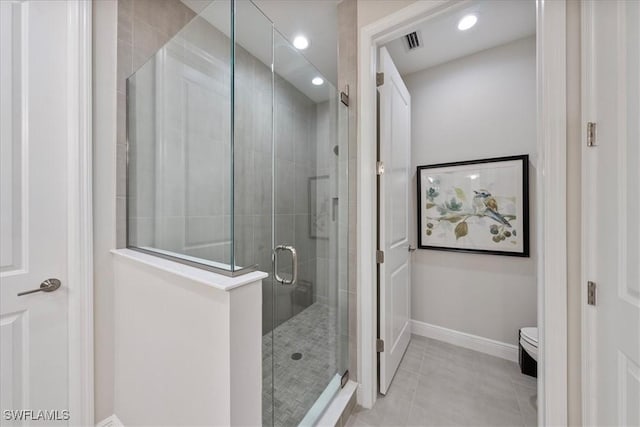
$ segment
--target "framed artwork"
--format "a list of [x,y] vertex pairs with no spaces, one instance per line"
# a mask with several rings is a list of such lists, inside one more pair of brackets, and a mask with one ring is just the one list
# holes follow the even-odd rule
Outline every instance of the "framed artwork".
[[529,257],[529,206],[528,183],[528,155],[515,156],[431,165],[417,167],[418,235],[418,245],[420,249],[428,249],[479,253],[525,257]]
[[328,174],[322,176],[310,177],[308,181],[309,209],[309,234],[310,238],[323,239],[329,239],[330,233],[331,198],[330,191],[330,182]]

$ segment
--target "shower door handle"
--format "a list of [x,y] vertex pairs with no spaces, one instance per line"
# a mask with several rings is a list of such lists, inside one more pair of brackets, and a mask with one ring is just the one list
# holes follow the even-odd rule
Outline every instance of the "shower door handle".
[[[297,280],[297,268],[298,270],[297,261],[297,253],[296,249],[292,246],[288,245],[279,245],[275,247],[273,258],[273,262],[274,276],[277,281],[284,285],[290,285],[294,284]],[[288,280],[281,277],[278,273],[278,252],[282,251],[285,250],[291,252],[292,262],[292,277]]]

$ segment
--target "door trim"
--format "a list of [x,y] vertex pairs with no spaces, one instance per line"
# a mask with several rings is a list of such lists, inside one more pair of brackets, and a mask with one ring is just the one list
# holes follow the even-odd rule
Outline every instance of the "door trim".
[[72,425],[94,425],[94,419],[93,285],[92,154],[92,2],[70,1],[66,3],[68,17],[67,34],[68,106],[67,141],[68,169],[67,173],[68,215],[68,302],[69,318],[68,329],[69,349],[68,353],[69,393],[68,402]]
[[[567,381],[567,311],[566,186],[566,21],[566,2],[537,0],[537,90],[538,110],[537,137],[539,165],[536,178],[538,191],[537,200],[544,201],[537,206],[538,260],[538,310],[541,358],[538,385],[540,399],[538,420],[540,425],[566,425],[568,420]],[[359,40],[358,76],[361,88],[358,92],[358,137],[360,149],[358,156],[357,208],[358,240],[357,278],[358,306],[358,377],[360,384],[357,401],[366,408],[372,407],[376,400],[377,384],[375,342],[376,336],[375,253],[376,195],[375,176],[376,148],[376,69],[377,47],[405,33],[408,28],[417,23],[462,6],[469,2],[453,0],[442,0],[431,2],[416,2],[360,29]],[[543,326],[547,324],[555,326],[547,331]]]
[[[595,371],[596,351],[597,349],[595,339],[597,312],[594,308],[587,305],[587,287],[582,284],[586,284],[592,270],[592,264],[597,255],[593,233],[588,232],[595,226],[595,216],[587,214],[595,211],[595,200],[590,189],[594,188],[596,176],[588,171],[593,170],[595,159],[586,146],[581,143],[581,193],[582,197],[581,238],[582,244],[581,265],[581,334],[582,356],[581,367],[582,389],[582,425],[596,425],[597,419],[597,392],[592,375]],[[594,50],[593,7],[592,2],[583,2],[581,6],[580,30],[581,44],[581,123],[594,120],[596,113],[596,106],[594,102],[595,88],[595,77],[593,73],[595,66]],[[582,127],[581,141],[586,141],[586,126]]]
[[[539,164],[537,170],[537,236],[540,243],[537,250],[538,260],[538,324],[540,334],[539,349],[540,354],[538,371],[539,425],[568,425],[568,395],[567,292],[567,212],[566,191],[567,172],[566,153],[567,148],[566,51],[566,2],[537,0],[537,86],[538,114],[537,135]],[[545,325],[554,325],[547,329]]]

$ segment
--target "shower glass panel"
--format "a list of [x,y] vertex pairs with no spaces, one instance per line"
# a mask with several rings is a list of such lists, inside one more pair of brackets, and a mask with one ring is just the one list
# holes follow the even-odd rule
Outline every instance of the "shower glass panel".
[[234,162],[233,139],[233,63],[231,34],[233,30],[233,3],[229,1],[213,1],[127,80],[128,166],[128,247],[223,272],[232,272],[248,266],[238,264],[234,259],[233,219],[234,215],[233,172]]
[[235,264],[242,266],[254,266],[263,271],[271,271],[272,236],[272,197],[273,149],[272,145],[273,133],[273,77],[271,68],[273,60],[273,24],[250,1],[237,1],[235,7],[234,32],[234,75],[233,194],[234,204],[233,225],[233,248]]
[[270,274],[263,282],[263,424],[281,426],[314,424],[340,387],[348,367],[348,157],[348,109],[331,81],[320,73],[279,31],[253,2],[220,0],[198,3],[197,16],[127,80],[128,177],[127,222],[128,247],[181,262],[232,275],[258,269]]

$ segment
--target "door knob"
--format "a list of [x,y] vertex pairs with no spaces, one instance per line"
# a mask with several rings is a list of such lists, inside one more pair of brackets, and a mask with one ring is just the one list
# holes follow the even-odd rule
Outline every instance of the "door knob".
[[18,293],[17,295],[20,296],[26,295],[39,292],[52,292],[58,289],[61,285],[61,281],[59,279],[51,278],[46,280],[41,283],[39,288],[26,291]]

